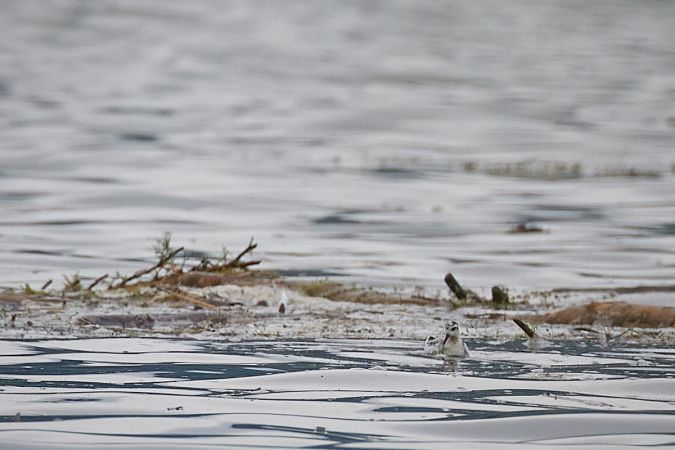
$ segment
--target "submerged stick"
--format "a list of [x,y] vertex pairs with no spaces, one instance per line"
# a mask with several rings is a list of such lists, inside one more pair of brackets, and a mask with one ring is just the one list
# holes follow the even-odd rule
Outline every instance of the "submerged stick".
[[526,323],[519,319],[515,318],[513,320],[523,331],[529,338],[533,338],[535,337],[535,333]]

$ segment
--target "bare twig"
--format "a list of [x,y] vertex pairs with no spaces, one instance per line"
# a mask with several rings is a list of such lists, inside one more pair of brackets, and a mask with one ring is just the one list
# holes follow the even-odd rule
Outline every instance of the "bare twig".
[[247,254],[251,252],[257,248],[257,244],[254,241],[252,237],[247,247],[243,250],[233,259],[226,264],[225,263],[225,267],[232,268],[241,268],[246,267],[260,263],[260,261],[255,261],[241,262],[241,258]]
[[161,258],[156,264],[149,268],[140,270],[134,273],[133,275],[123,278],[117,286],[114,287],[119,288],[126,286],[127,283],[135,279],[137,279],[157,269],[165,267],[166,262],[170,261],[174,257],[180,252],[184,250],[184,247],[180,247],[172,252],[167,258]]
[[257,265],[261,263],[261,260],[250,260],[252,261],[239,262],[236,266],[236,268],[247,268],[251,266]]
[[87,288],[88,291],[90,291],[97,285],[108,277],[108,275],[107,273],[103,275],[94,280]]
[[47,287],[51,285],[52,281],[52,279],[49,279],[48,281],[44,283],[40,289],[42,291],[44,291]]

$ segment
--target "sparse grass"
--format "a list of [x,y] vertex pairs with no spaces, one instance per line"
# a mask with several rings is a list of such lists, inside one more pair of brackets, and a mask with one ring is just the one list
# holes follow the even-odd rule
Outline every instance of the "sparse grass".
[[31,286],[31,285],[27,283],[22,286],[21,287],[21,292],[26,295],[34,295],[39,293],[39,291],[34,290]]
[[163,267],[167,265],[174,264],[175,258],[178,252],[171,245],[171,233],[167,232],[158,238],[153,246],[153,249],[158,260],[158,265]]
[[68,277],[67,275],[63,275],[64,279],[64,283],[63,290],[64,293],[75,293],[79,292],[83,289],[79,273],[75,273],[72,277]]
[[326,280],[320,280],[316,281],[313,281],[301,283],[296,286],[297,290],[307,296],[312,297],[322,297],[327,295],[334,291],[343,290],[344,286],[338,283]]

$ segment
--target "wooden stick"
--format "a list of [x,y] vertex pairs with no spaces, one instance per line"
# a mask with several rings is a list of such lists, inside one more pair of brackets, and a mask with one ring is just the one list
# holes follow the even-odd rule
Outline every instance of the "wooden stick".
[[187,301],[196,305],[202,307],[209,309],[217,309],[218,307],[202,300],[194,296],[179,291],[175,291],[167,289],[161,288],[157,289],[168,294],[174,295],[179,298],[183,300]]
[[535,334],[535,333],[526,323],[519,319],[515,318],[513,320],[523,331],[529,338],[534,338]]
[[108,277],[108,275],[107,273],[103,275],[94,280],[87,288],[88,291],[91,291],[95,286]]
[[40,290],[43,291],[52,283],[52,279],[49,279],[48,281],[43,284]]
[[445,282],[458,299],[463,300],[467,298],[467,294],[465,290],[460,285],[452,274],[452,273],[448,272],[444,279]]
[[261,260],[253,260],[251,261],[241,262],[236,266],[242,268],[246,268],[251,266],[260,264],[261,262]]
[[166,261],[170,261],[174,257],[180,252],[184,250],[184,247],[180,247],[172,252],[168,257],[160,261],[151,267],[147,269],[143,269],[136,272],[133,275],[123,278],[120,282],[116,287],[117,288],[124,287],[128,282],[138,278],[151,272],[159,268],[164,267]]
[[249,262],[240,263],[240,261],[243,256],[257,248],[257,244],[255,244],[253,238],[251,238],[249,243],[247,247],[242,251],[232,260],[226,264],[226,267],[246,267],[255,264],[250,263],[260,263],[255,261]]

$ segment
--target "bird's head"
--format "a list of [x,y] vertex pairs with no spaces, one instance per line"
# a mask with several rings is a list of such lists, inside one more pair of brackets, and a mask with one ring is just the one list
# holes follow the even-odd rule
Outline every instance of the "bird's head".
[[451,337],[459,337],[460,333],[459,328],[459,324],[455,321],[454,320],[449,322],[445,325],[445,330],[447,335]]

